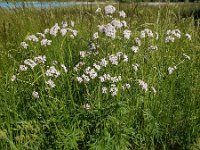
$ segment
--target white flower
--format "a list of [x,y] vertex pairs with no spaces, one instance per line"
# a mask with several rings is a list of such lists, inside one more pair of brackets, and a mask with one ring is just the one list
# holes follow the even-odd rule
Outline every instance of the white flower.
[[42,39],[40,43],[41,43],[41,46],[44,46],[51,45],[52,41],[47,39]]
[[116,96],[118,91],[118,89],[115,84],[111,84],[111,86],[110,91],[112,96]]
[[61,66],[63,69],[66,74],[68,72],[67,67],[63,64],[61,64]]
[[117,27],[117,29],[122,27],[123,25],[120,21],[120,20],[114,19],[114,21],[113,19],[111,23],[116,29]]
[[22,71],[27,71],[28,67],[25,65],[20,65],[19,70]]
[[178,38],[181,38],[181,31],[179,29],[175,29],[174,31],[174,35]]
[[101,60],[99,63],[101,66],[106,67],[108,63],[108,61],[104,58],[102,59]]
[[50,34],[54,36],[57,36],[57,34],[60,29],[59,25],[58,24],[57,22],[50,30]]
[[130,89],[131,88],[130,84],[127,83],[121,87],[123,88],[121,89],[125,90],[126,89]]
[[125,18],[126,17],[126,13],[123,11],[119,11],[119,16]]
[[95,62],[93,65],[98,71],[101,69],[101,66],[96,64]]
[[139,64],[135,63],[137,64],[133,64],[132,66],[135,72],[136,71],[137,73],[139,66]]
[[149,37],[153,37],[154,36],[152,30],[151,30],[147,28],[148,29],[144,29],[144,31],[147,35]]
[[86,64],[84,62],[80,62],[77,64],[76,65],[74,68],[75,71],[79,71],[82,66]]
[[89,45],[89,49],[92,50],[96,50],[99,46],[100,45],[95,45],[95,43],[90,43]]
[[146,93],[148,90],[148,84],[141,80],[138,80],[139,84]]
[[34,35],[29,35],[31,36],[27,36],[26,39],[27,40],[35,42],[38,42],[40,40]]
[[128,90],[129,89],[131,88],[130,84],[126,83],[125,86]]
[[76,37],[78,33],[78,31],[76,30],[72,30],[72,33],[74,37]]
[[87,110],[91,109],[91,106],[87,103],[83,105],[83,108]]
[[31,59],[26,59],[24,62],[24,64],[30,66],[32,69],[38,64],[34,63],[36,62]]
[[111,78],[112,77],[108,74],[104,74],[103,76],[105,79],[106,80],[110,80]]
[[21,48],[22,47],[25,49],[27,49],[29,45],[25,42],[21,42],[20,46],[21,44]]
[[50,79],[45,83],[51,87],[49,88],[54,88],[56,86],[54,82],[55,81],[53,81]]
[[137,37],[134,39],[136,44],[139,46],[141,46],[141,40]]
[[56,69],[54,66],[52,66],[46,71],[45,75],[46,73],[46,76],[58,78],[56,77],[60,76],[60,72],[57,70]]
[[67,22],[63,21],[62,24],[63,29],[64,28],[68,26]]
[[79,53],[81,58],[83,58],[87,56],[87,52],[85,51],[80,51]]
[[176,39],[172,36],[167,36],[165,39],[165,43],[174,42],[175,40]]
[[87,75],[83,74],[81,77],[83,78],[84,82],[89,82],[90,80],[90,79]]
[[191,60],[190,56],[189,56],[184,53],[183,54],[183,55],[186,59]]
[[114,83],[116,83],[122,80],[121,77],[122,76],[117,76],[119,77],[116,76],[114,77],[110,77],[110,80]]
[[102,93],[105,94],[107,93],[107,87],[102,87]]
[[145,31],[144,30],[140,32],[140,38],[142,39],[146,37]]
[[115,28],[115,27],[110,24],[108,24],[104,26],[103,31],[106,35],[106,36],[110,37],[114,39],[116,36],[116,32],[117,32]]
[[99,78],[101,82],[105,82],[107,80],[102,76],[99,77]]
[[187,33],[185,35],[188,40],[191,40],[191,35]]
[[137,53],[139,49],[139,47],[137,46],[132,46],[131,49],[134,53]]
[[92,68],[89,72],[89,75],[91,79],[95,79],[97,76],[97,72],[93,69]]
[[15,82],[17,78],[16,75],[13,75],[11,78],[12,83],[14,80]]
[[96,40],[94,39],[98,39],[98,32],[95,32],[93,35],[93,39]]
[[71,34],[70,37],[72,39],[76,38],[74,36],[74,35]]
[[33,98],[34,98],[38,99],[39,97],[39,96],[38,92],[34,91],[32,93]]
[[38,56],[34,58],[35,63],[40,64],[38,63],[43,63],[43,65],[46,61],[46,56],[44,55],[42,56]]
[[128,62],[128,56],[127,55],[123,55],[124,60],[122,61],[127,62]]
[[109,58],[110,62],[114,65],[118,65],[118,56],[114,55],[110,55]]
[[101,12],[101,8],[98,7],[95,12],[96,13],[100,13]]
[[172,67],[169,67],[168,69],[168,73],[171,74],[175,71],[174,70],[178,69],[177,68],[176,66]]
[[63,28],[60,30],[62,36],[65,36],[68,31],[67,29]]
[[116,10],[116,8],[114,6],[110,5],[106,6],[105,7],[105,14],[113,14]]
[[131,33],[131,31],[129,30],[124,30],[123,33],[125,39],[130,39]]
[[121,22],[125,28],[126,26],[127,28],[127,22],[125,21],[121,21]]
[[78,77],[76,78],[79,83],[82,83],[83,81],[84,80],[80,77]]
[[44,30],[44,34],[48,34],[50,30],[49,28],[48,28]]
[[104,25],[99,25],[97,26],[99,30],[99,32],[103,33],[104,31]]
[[158,47],[153,45],[152,45],[147,49],[150,51],[154,51],[158,50]]

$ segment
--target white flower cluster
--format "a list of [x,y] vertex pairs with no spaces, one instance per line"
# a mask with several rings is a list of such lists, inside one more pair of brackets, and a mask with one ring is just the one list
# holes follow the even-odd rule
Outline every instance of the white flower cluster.
[[166,35],[165,41],[166,43],[173,42],[174,42],[176,38],[179,38],[180,40],[181,36],[181,31],[179,29],[175,29],[173,30],[167,30]]
[[140,32],[140,38],[142,39],[148,37],[153,38],[154,36],[153,32],[151,32],[153,31],[147,28],[143,30]]
[[[70,35],[70,36],[72,39],[77,36],[78,32],[78,31],[71,28],[67,28],[68,26],[67,22],[65,22],[63,21],[61,26],[60,27],[58,23],[57,23],[52,27],[50,29],[48,28],[44,30],[44,33],[35,33],[40,37],[38,37],[35,35],[30,35],[25,38],[26,41],[39,42],[40,40],[40,45],[43,46],[50,46],[52,44],[52,40],[47,39],[46,36],[48,34],[52,35],[56,37],[60,32],[62,36],[65,36],[68,32]],[[24,41],[19,45],[25,49],[27,49],[29,46],[30,45],[26,42]],[[74,27],[74,23],[75,24],[72,20],[71,22],[71,27]]]
[[38,99],[39,97],[39,93],[35,91],[33,91],[32,94],[33,98]]
[[171,67],[168,68],[168,73],[171,74],[178,68],[175,66]]
[[114,6],[110,5],[106,6],[105,7],[105,14],[107,14],[107,15],[115,13],[116,9]]
[[119,11],[119,16],[125,18],[126,18],[126,13],[123,11]]
[[137,53],[139,51],[139,47],[137,46],[132,46],[131,49],[134,53]]
[[27,49],[29,45],[25,42],[21,42],[20,46],[21,44],[21,48],[22,47],[25,49]]
[[123,26],[123,24],[120,20],[114,19],[111,21],[111,24],[117,29],[124,27]]
[[[143,90],[146,92],[150,91],[149,90],[149,85],[145,82],[144,81],[139,79],[140,80],[137,80],[139,85],[142,89]],[[152,91],[155,95],[157,93],[157,89],[156,91],[155,87],[151,86],[150,90],[151,89],[150,93]]]
[[137,64],[132,64],[132,66],[135,72],[137,72],[139,68],[140,65],[136,63]]
[[29,35],[31,36],[28,36],[27,35],[26,40],[30,41],[37,42],[39,41],[38,37],[37,37],[34,35]]
[[126,30],[123,31],[124,38],[126,39],[130,39],[131,34],[132,32],[131,31],[126,29]]
[[146,83],[142,80],[138,80],[139,84],[144,91],[147,92],[148,90],[148,84]]
[[[98,25],[99,30],[101,33],[105,33],[105,35],[112,38],[113,39],[117,38],[116,37],[117,29],[119,29],[123,27],[127,27],[127,24],[125,20],[122,21],[118,19],[111,19],[113,20],[109,23],[104,25]],[[108,15],[113,15],[111,14],[115,13],[116,9],[114,6],[110,5],[109,5],[105,7],[105,13]],[[126,39],[130,39],[131,33],[131,31],[129,30],[124,30],[123,35],[124,33],[124,38]],[[119,16],[124,18],[126,17],[126,13],[123,11],[119,11]]]
[[[109,55],[107,59],[105,58],[99,59],[101,60],[94,63],[93,63],[92,67],[86,67],[85,69],[81,69],[83,70],[83,74],[79,76],[76,77],[76,80],[80,83],[87,83],[97,78],[98,77],[99,81],[102,83],[106,83],[111,85],[109,89],[106,87],[102,87],[102,93],[106,93],[109,91],[110,91],[111,95],[113,96],[117,95],[117,93],[118,89],[116,84],[122,81],[122,77],[120,75],[118,76],[112,76],[109,74],[104,73],[103,75],[97,75],[99,74],[97,73],[101,74],[103,68],[107,67],[108,64],[112,65],[117,66],[121,61],[126,62],[128,61],[128,56],[125,54],[121,52],[116,52],[118,53]],[[83,65],[82,61],[81,63],[78,63],[75,67],[76,69],[74,70],[79,71]],[[129,89],[129,86],[127,85],[122,85],[121,88],[124,89]]]
[[80,72],[81,67],[85,65],[85,62],[79,62],[79,63],[75,65],[74,70],[78,72],[79,70]]
[[52,41],[47,39],[42,39],[41,42],[41,46],[47,46],[51,45]]
[[149,47],[148,48],[149,51],[154,51],[158,50],[158,47],[153,45],[152,45]]
[[32,70],[37,64],[43,63],[43,65],[46,61],[46,56],[42,55],[44,56],[39,55],[41,56],[38,56],[33,59],[28,59],[24,60],[24,63],[25,65],[19,65],[22,67],[20,67],[21,69],[20,70],[22,71],[26,71],[27,70],[26,66],[24,66],[26,65],[30,67],[31,67]]
[[55,77],[56,79],[59,75],[60,77],[60,72],[54,67],[56,66],[51,66],[48,70],[47,68],[45,75],[46,73],[46,76],[51,77]]
[[110,37],[114,39],[116,36],[116,32],[117,32],[115,28],[112,24],[108,23],[110,24],[99,26],[97,27],[99,27],[99,31],[106,34],[106,36]]
[[[19,68],[19,73],[16,75],[20,75],[20,72],[23,72],[28,70],[28,66],[29,67],[32,69],[34,69],[37,65],[42,64],[44,65],[40,68],[42,68],[42,73],[43,75],[43,72],[44,72],[47,78],[52,77],[56,78],[60,76],[61,74],[61,72],[53,66],[49,67],[45,65],[46,61],[46,56],[44,55],[40,55],[36,57],[35,57],[32,59],[28,59],[24,60],[24,64],[20,65]],[[56,86],[53,80],[51,79],[47,79],[49,80],[44,82],[51,88],[54,88]],[[63,64],[61,64],[60,68],[62,68],[64,73],[67,73],[67,67]],[[39,98],[39,97],[38,93],[34,91],[32,94],[33,97],[35,98]],[[13,75],[11,79],[11,81],[13,81],[17,80],[17,76],[15,75]],[[46,71],[44,71],[43,70],[45,68],[47,67]],[[40,77],[44,76],[42,75],[37,79],[37,81]],[[20,81],[24,81],[22,80],[24,79],[20,80]],[[35,82],[31,83],[31,84],[35,84],[33,83]],[[56,62],[55,64],[57,64]]]
[[191,39],[192,39],[190,34],[186,33],[185,35],[187,39],[191,41]]

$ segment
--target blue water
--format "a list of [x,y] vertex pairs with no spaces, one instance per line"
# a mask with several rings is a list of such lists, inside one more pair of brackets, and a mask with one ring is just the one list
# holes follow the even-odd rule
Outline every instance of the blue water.
[[32,8],[30,7],[39,8],[46,8],[53,7],[68,6],[74,6],[84,4],[86,3],[70,2],[0,2],[0,8]]

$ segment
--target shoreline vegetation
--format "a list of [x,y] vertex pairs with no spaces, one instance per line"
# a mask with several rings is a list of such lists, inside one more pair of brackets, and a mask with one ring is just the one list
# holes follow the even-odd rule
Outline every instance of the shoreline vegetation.
[[194,17],[192,11],[200,9],[198,5],[174,5],[168,5],[160,7],[148,7],[134,4],[108,3],[104,5],[83,5],[79,7],[65,7],[41,9],[30,8],[20,9],[0,9],[0,129],[0,149],[19,149],[42,150],[46,149],[103,150],[142,150],[146,149],[159,150],[179,150],[183,149],[200,150],[200,80],[199,76],[200,68],[200,30],[199,19]]

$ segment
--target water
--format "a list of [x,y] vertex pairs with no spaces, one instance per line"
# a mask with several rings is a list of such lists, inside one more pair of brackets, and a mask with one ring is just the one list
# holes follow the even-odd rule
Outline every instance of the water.
[[36,8],[45,8],[54,7],[58,7],[65,6],[63,7],[71,6],[82,5],[86,4],[90,4],[92,3],[82,2],[0,2],[0,8],[9,8],[7,9],[12,8],[33,8],[31,7]]

